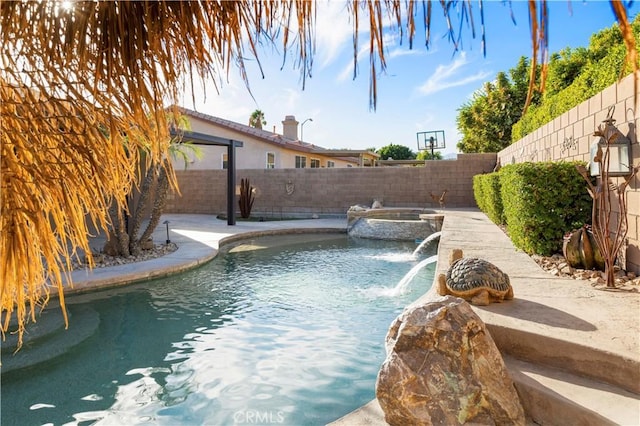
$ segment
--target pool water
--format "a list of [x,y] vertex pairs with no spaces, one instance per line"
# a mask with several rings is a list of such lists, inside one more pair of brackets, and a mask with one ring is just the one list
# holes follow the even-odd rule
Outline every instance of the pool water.
[[[384,338],[390,324],[406,305],[427,291],[433,280],[434,264],[427,267],[416,276],[403,295],[390,291],[414,265],[428,255],[412,256],[415,244],[354,239],[342,235],[305,240],[303,244],[279,245],[276,239],[260,239],[239,245],[204,266],[183,274],[117,289],[73,297],[68,300],[71,313],[89,307],[100,315],[100,326],[92,337],[53,362],[2,375],[1,425],[70,424],[132,425],[136,424],[189,425],[274,424],[297,425],[323,425],[342,416],[373,399],[377,372],[385,357]],[[72,321],[83,321],[80,314],[72,317]]]

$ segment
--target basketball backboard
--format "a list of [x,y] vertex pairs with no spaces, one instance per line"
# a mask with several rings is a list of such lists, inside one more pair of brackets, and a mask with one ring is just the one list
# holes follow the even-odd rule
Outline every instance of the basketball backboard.
[[445,135],[444,130],[434,130],[436,131],[417,132],[417,142],[418,150],[427,150],[432,152],[435,149],[445,149]]

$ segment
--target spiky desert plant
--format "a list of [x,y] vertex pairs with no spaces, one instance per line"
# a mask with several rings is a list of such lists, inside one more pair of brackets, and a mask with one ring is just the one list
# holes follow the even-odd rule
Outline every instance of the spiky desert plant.
[[239,205],[241,217],[246,219],[250,217],[251,212],[255,199],[255,189],[252,187],[248,178],[246,179],[242,178],[240,186]]

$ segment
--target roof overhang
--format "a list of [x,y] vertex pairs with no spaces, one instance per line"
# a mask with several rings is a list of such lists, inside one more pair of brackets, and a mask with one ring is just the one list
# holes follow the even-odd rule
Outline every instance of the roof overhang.
[[197,145],[229,146],[233,145],[235,147],[243,147],[243,142],[232,139],[228,139],[203,133],[187,131],[176,131],[172,129],[170,132],[172,136],[177,137],[181,137],[181,141],[190,142]]

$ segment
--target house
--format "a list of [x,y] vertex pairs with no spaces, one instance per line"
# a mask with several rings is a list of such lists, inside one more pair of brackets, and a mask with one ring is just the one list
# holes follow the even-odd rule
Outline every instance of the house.
[[[287,115],[282,123],[283,127],[282,134],[275,133],[275,126],[273,131],[264,130],[180,107],[180,111],[187,117],[190,124],[190,132],[185,134],[183,141],[198,143],[198,136],[209,136],[242,142],[242,146],[236,150],[236,169],[259,169],[272,168],[276,169],[295,168],[336,168],[374,166],[379,155],[368,150],[331,150],[300,140],[298,134],[299,123],[293,115]],[[199,147],[203,155],[201,159],[193,159],[187,167],[191,170],[218,170],[227,168],[227,147],[204,145]]]

